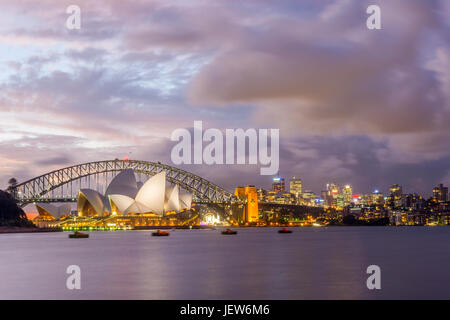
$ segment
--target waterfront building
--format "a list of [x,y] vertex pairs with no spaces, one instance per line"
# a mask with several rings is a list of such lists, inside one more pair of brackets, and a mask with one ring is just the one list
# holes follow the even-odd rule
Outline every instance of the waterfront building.
[[127,169],[118,174],[110,183],[104,195],[92,189],[80,189],[77,201],[78,215],[81,217],[94,216],[151,214],[161,216],[170,212],[179,212],[191,208],[192,194],[180,194],[178,186],[166,187],[166,175],[165,171],[160,172],[149,179],[139,189],[134,173],[133,169]]
[[399,184],[395,184],[390,187],[390,194],[388,197],[388,203],[387,203],[390,208],[398,208],[402,206],[402,186],[398,185]]
[[416,194],[406,194],[402,196],[402,208],[407,208],[415,210],[419,210],[423,208],[424,204],[423,198],[420,195]]
[[437,187],[433,188],[433,201],[436,202],[444,202],[449,201],[449,196],[448,187],[444,187],[443,184],[439,184]]
[[56,205],[49,203],[36,203],[35,205],[39,215],[40,220],[55,220],[65,216],[70,216],[71,214],[71,203],[65,203],[61,205]]
[[380,206],[384,205],[384,198],[383,194],[379,192],[380,191],[376,189],[371,195],[372,197],[371,201],[371,205],[376,205]]

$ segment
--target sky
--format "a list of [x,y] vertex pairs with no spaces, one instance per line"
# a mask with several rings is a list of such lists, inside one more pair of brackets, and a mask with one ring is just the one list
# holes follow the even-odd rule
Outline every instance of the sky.
[[[430,195],[432,187],[440,183],[450,185],[450,1],[446,0],[304,0],[248,0],[244,1],[184,0],[37,1],[2,0],[0,14],[0,188],[6,188],[8,179],[14,177],[20,182],[56,169],[85,162],[127,157],[138,160],[159,161],[173,166],[169,153],[176,143],[170,140],[171,133],[178,128],[192,129],[195,120],[203,120],[203,127],[224,130],[228,128],[275,128],[280,130],[280,175],[288,179],[292,176],[301,177],[305,188],[319,193],[328,181],[353,185],[355,192],[368,193],[376,189],[386,192],[390,184],[402,184],[405,191]],[[256,165],[203,165],[180,166],[232,191],[238,185],[252,184],[269,189],[272,176],[263,176]],[[368,30],[366,7],[375,3],[381,7],[381,30]],[[66,8],[73,3],[81,8],[81,29],[68,30]]]

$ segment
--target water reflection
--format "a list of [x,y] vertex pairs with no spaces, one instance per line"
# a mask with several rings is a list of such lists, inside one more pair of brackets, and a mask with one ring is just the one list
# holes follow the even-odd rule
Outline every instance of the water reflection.
[[[0,272],[3,276],[0,285],[0,298],[5,299],[217,299],[365,299],[450,298],[448,287],[450,275],[442,270],[450,270],[449,240],[450,228],[333,227],[327,228],[293,228],[294,234],[280,235],[273,229],[240,229],[237,236],[222,236],[218,230],[177,230],[172,232],[170,237],[151,237],[149,231],[92,232],[89,239],[68,239],[66,233],[0,235]],[[366,267],[371,264],[380,265],[382,272],[382,290],[377,292],[366,290]],[[66,267],[72,264],[80,265],[82,272],[82,290],[66,290]]]

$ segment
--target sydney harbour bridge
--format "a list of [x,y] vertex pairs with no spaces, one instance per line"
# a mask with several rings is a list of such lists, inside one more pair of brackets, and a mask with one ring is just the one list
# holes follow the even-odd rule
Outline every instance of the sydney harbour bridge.
[[[238,199],[229,191],[199,176],[181,169],[158,162],[154,162],[134,160],[116,160],[97,161],[75,165],[52,171],[13,186],[9,190],[17,201],[19,205],[23,207],[31,203],[54,202],[76,202],[79,189],[85,188],[93,189],[102,193],[111,180],[119,173],[127,169],[132,169],[141,182],[165,170],[167,182],[172,185],[177,185],[182,189],[193,195],[193,201],[198,204],[210,206],[215,208],[234,205],[245,205],[243,201]],[[267,202],[260,202],[260,207],[291,207],[293,206]],[[296,208],[306,212],[313,212],[318,213],[319,208],[295,205]]]
[[115,175],[124,170],[131,169],[139,176],[147,178],[163,171],[166,171],[166,178],[170,184],[176,184],[182,189],[193,194],[194,201],[201,202],[227,202],[233,200],[233,194],[209,181],[203,178],[184,170],[163,164],[159,162],[153,162],[133,160],[108,160],[85,163],[64,168],[47,173],[11,187],[11,192],[21,206],[36,202],[76,202],[78,191],[82,188],[91,188],[101,191]]

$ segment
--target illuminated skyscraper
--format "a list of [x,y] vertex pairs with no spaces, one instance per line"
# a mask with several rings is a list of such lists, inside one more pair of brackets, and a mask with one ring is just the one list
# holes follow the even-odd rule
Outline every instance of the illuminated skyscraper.
[[306,191],[302,193],[303,203],[306,205],[311,205],[311,206],[315,204],[314,202],[316,197],[314,193],[315,192],[313,192],[309,190],[304,190]]
[[390,191],[391,195],[398,197],[401,197],[402,193],[402,186],[397,185],[399,184],[395,184],[390,187]]
[[342,188],[342,192],[344,199],[344,205],[349,205],[353,200],[353,191],[351,185],[345,185],[343,189]]
[[448,191],[448,187],[444,187],[443,184],[439,184],[437,187],[433,188],[433,201],[438,202],[444,202],[448,201],[449,197]]
[[326,190],[327,196],[325,200],[325,204],[328,206],[335,207],[339,207],[343,206],[343,197],[340,195],[339,190],[339,186],[335,183],[327,183],[326,186]]
[[289,191],[292,195],[293,193],[297,199],[301,198],[302,192],[302,180],[297,178],[296,179],[295,176],[291,178],[289,186]]
[[275,177],[274,179],[273,177],[272,190],[272,191],[279,192],[285,192],[285,182],[284,178],[279,177]]
[[389,206],[392,208],[397,207],[401,207],[402,205],[402,194],[403,194],[401,185],[395,184],[390,187],[390,195],[388,198]]
[[370,205],[383,205],[384,203],[384,199],[383,194],[378,191],[380,190],[374,190],[374,191],[371,196],[371,201]]
[[339,186],[335,183],[327,183],[326,185],[326,189],[329,194],[331,195],[335,194],[339,194]]

